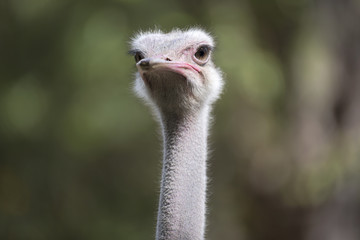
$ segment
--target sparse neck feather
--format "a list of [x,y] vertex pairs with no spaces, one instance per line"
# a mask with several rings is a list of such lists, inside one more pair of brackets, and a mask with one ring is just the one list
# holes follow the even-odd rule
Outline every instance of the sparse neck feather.
[[204,240],[206,205],[206,189],[207,179],[206,175],[207,141],[208,122],[211,107],[206,105],[201,109],[188,114],[180,115],[162,114],[161,119],[163,130],[164,154],[158,215],[156,237],[157,240]]

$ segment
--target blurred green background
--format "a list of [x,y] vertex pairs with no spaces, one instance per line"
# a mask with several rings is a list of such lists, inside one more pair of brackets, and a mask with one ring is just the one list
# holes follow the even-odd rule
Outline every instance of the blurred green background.
[[252,0],[196,1],[164,0],[160,1],[128,0],[78,1],[68,0],[1,0],[0,5],[0,239],[80,239],[122,239],[137,240],[154,239],[161,159],[161,140],[157,126],[148,109],[131,92],[135,62],[127,53],[129,40],[137,31],[158,28],[168,31],[175,27],[202,26],[216,37],[217,47],[213,60],[225,72],[226,88],[214,111],[214,122],[210,139],[211,144],[208,229],[207,239],[248,240],[319,240],[360,240],[360,196],[359,192],[360,148],[360,2],[356,0]]

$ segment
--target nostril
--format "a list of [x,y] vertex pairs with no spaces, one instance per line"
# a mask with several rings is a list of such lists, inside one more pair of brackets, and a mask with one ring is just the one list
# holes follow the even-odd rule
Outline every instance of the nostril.
[[167,61],[173,61],[169,58],[164,59]]

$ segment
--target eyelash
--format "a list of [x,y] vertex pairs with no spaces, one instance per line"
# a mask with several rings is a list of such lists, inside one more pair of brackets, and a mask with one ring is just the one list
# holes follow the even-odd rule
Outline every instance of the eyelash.
[[131,50],[127,53],[130,55],[134,57],[135,59],[136,64],[138,62],[144,58],[144,53],[142,51],[135,49],[133,50]]

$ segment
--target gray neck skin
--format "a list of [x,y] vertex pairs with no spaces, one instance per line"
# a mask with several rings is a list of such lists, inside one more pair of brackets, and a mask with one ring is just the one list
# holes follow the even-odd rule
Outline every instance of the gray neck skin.
[[163,128],[164,148],[164,155],[162,173],[161,190],[160,194],[156,238],[158,240],[204,240],[206,205],[206,182],[207,184],[206,174],[207,141],[208,119],[210,110],[210,106],[204,106],[202,110],[181,116],[172,116],[168,114],[162,114],[162,118],[161,123]]

